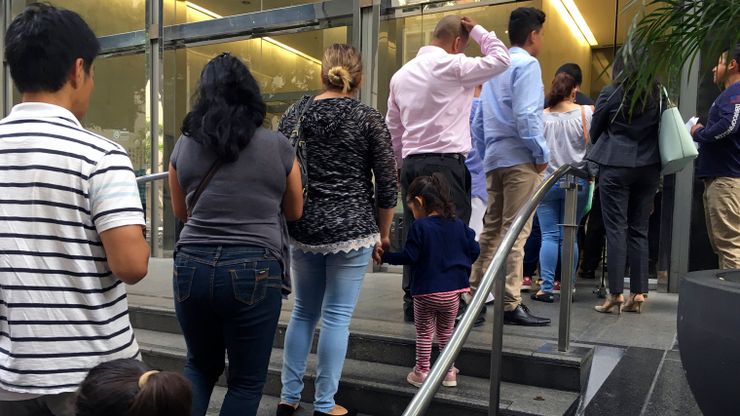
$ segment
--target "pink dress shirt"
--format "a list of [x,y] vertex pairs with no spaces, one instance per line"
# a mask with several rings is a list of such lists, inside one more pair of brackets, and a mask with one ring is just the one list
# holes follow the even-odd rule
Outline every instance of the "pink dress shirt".
[[391,80],[386,120],[391,136],[397,163],[400,168],[402,159],[414,154],[433,153],[458,153],[467,155],[471,148],[471,140],[469,120],[474,87],[505,71],[510,66],[510,57],[507,49],[494,32],[487,32],[482,26],[476,25],[469,36],[480,45],[483,57],[468,57],[463,54],[450,54],[436,46],[426,46],[421,48],[416,56],[395,73]]

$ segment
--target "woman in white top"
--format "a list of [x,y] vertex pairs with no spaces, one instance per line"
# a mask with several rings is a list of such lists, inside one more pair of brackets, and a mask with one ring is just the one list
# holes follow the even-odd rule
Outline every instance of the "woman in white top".
[[[544,176],[549,176],[557,169],[566,164],[580,162],[584,157],[588,140],[588,131],[593,111],[592,106],[581,106],[574,103],[578,85],[573,77],[564,73],[559,73],[553,81],[550,93],[547,98],[547,107],[544,111],[544,134],[550,150],[550,161]],[[563,233],[560,224],[564,223],[565,190],[556,184],[548,192],[537,210],[537,217],[541,228],[542,240],[540,251],[540,272],[542,283],[539,291],[530,297],[535,300],[551,303],[554,301],[553,286],[555,271],[558,259],[558,254],[562,247]],[[578,179],[578,190],[577,223],[579,223],[588,197],[588,183],[582,179]],[[578,263],[578,249],[576,244],[574,252],[574,265]],[[567,276],[568,272],[564,271],[562,276]]]

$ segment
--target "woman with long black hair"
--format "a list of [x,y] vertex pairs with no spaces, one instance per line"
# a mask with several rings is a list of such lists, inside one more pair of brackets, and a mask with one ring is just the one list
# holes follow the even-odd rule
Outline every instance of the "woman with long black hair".
[[[661,164],[658,142],[661,100],[657,84],[647,97],[640,97],[633,107],[629,81],[635,71],[626,66],[619,53],[613,65],[613,84],[606,86],[599,95],[593,116],[590,134],[594,146],[587,157],[599,165],[600,200],[607,241],[609,271],[608,275],[610,295],[603,304],[595,307],[596,311],[606,313],[617,311],[640,312],[648,290],[648,222],[654,197],[659,184]],[[624,306],[625,299],[623,295],[625,270],[629,258],[630,297]]]
[[220,415],[255,415],[261,398],[282,301],[282,292],[290,289],[286,279],[287,241],[285,221],[301,218],[303,205],[300,173],[293,148],[285,137],[262,127],[266,111],[257,82],[244,64],[234,56],[222,54],[210,61],[202,70],[197,100],[182,124],[183,136],[178,140],[170,158],[169,181],[175,215],[185,223],[176,247],[173,286],[177,316],[189,350],[184,374],[193,385],[193,415],[205,415],[215,382],[224,371],[226,352],[229,360],[228,387]]

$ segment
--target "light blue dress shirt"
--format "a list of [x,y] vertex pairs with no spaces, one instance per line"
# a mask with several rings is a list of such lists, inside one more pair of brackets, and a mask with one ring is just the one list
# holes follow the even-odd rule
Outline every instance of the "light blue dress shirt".
[[[465,162],[471,176],[471,196],[474,198],[478,198],[484,202],[487,202],[486,176],[483,167],[483,163],[482,159],[479,155],[475,146],[473,146],[470,151]],[[473,118],[480,104],[480,98],[474,97],[472,104],[472,108],[470,116],[470,121],[472,125]]]
[[541,164],[549,162],[549,151],[544,137],[543,118],[544,89],[539,62],[522,48],[513,47],[509,50],[511,57],[511,66],[503,73],[486,82],[481,93],[481,103],[475,113],[471,130],[474,146],[480,155],[484,155],[483,162],[485,172],[528,163]]

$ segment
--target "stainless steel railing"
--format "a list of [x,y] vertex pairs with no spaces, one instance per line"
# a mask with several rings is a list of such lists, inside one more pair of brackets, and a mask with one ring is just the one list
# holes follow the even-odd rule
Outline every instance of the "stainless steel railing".
[[144,183],[152,182],[158,180],[162,180],[168,178],[168,172],[159,172],[161,173],[157,173],[146,175],[140,176],[136,178],[137,183],[141,184]]
[[570,327],[570,309],[572,297],[572,278],[567,278],[574,270],[574,247],[576,228],[577,185],[574,174],[585,178],[588,174],[573,166],[567,165],[559,168],[542,183],[518,213],[504,237],[478,287],[462,319],[445,348],[436,361],[423,384],[404,412],[403,416],[422,416],[430,404],[444,376],[456,358],[469,334],[491,288],[495,284],[494,291],[495,295],[491,360],[490,394],[489,415],[499,414],[500,390],[502,375],[503,316],[506,274],[505,267],[506,260],[517,238],[549,189],[565,177],[561,185],[566,191],[565,230],[563,245],[564,254],[561,280],[560,319],[558,347],[559,351],[567,351],[569,347]]

